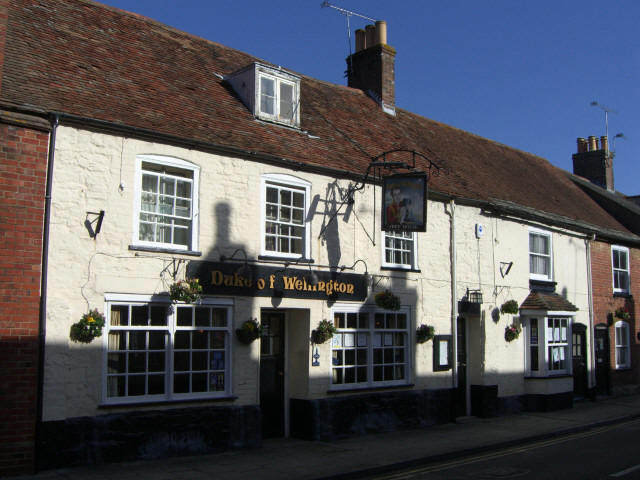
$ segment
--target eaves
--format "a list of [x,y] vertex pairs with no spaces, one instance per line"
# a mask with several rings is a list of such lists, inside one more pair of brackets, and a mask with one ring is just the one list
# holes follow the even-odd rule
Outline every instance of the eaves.
[[[47,130],[51,128],[48,119],[56,116],[60,124],[102,133],[121,135],[146,141],[150,141],[212,153],[227,155],[248,160],[280,166],[297,171],[304,171],[339,178],[361,181],[365,179],[365,173],[359,173],[348,170],[310,164],[263,153],[256,151],[249,151],[236,147],[180,137],[122,124],[60,112],[46,112],[36,107],[11,105],[0,102],[0,108],[1,120],[5,118],[13,123],[22,124],[28,121],[32,127]],[[590,237],[594,235],[602,239],[640,247],[640,236],[605,228],[585,222],[538,210],[498,199],[480,200],[461,197],[429,189],[430,200],[446,202],[453,200],[458,204],[479,208],[488,214],[536,222],[576,231]],[[380,183],[370,177],[367,182],[374,184]]]

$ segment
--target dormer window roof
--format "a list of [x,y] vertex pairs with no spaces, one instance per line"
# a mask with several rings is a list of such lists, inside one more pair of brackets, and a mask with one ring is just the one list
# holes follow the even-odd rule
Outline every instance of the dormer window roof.
[[256,62],[228,76],[226,80],[240,97],[243,102],[252,112],[256,118],[298,128],[300,123],[299,107],[300,103],[300,77],[281,69]]

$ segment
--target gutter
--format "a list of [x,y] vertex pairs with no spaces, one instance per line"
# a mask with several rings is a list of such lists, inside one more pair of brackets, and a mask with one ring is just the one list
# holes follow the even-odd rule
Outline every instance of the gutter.
[[[299,171],[304,171],[357,181],[367,180],[370,184],[381,184],[362,174],[347,170],[305,163],[268,154],[210,142],[186,139],[178,136],[160,133],[151,130],[60,112],[50,112],[59,122],[87,130],[126,136],[141,140],[158,142],[200,151],[230,155],[253,161],[258,161]],[[460,205],[476,207],[490,214],[507,217],[512,216],[522,220],[531,220],[577,231],[591,236],[594,232],[603,239],[640,247],[640,236],[607,228],[513,203],[497,199],[481,200],[462,197],[429,189],[428,198],[437,201],[448,202],[455,199],[456,203]],[[47,113],[33,106],[9,104],[0,101],[0,106],[15,111],[29,112],[33,115],[43,115]]]
[[591,251],[591,242],[595,241],[596,237],[594,233],[592,237],[585,240],[586,248],[587,273],[588,289],[589,324],[589,354],[590,358],[588,371],[589,373],[588,383],[587,387],[596,389],[596,381],[595,372],[596,368],[595,353],[595,324],[593,300],[592,264]]
[[59,122],[59,117],[54,114],[51,118],[51,131],[49,139],[49,148],[47,164],[47,173],[45,195],[45,206],[43,227],[42,248],[40,297],[39,316],[38,363],[38,374],[37,383],[36,406],[35,445],[35,452],[34,456],[35,462],[34,470],[38,472],[40,450],[38,447],[41,441],[41,431],[43,419],[43,401],[44,379],[46,328],[47,302],[48,274],[48,261],[50,226],[51,197],[53,176],[56,137],[56,133]]
[[[456,207],[455,200],[451,199],[449,203],[450,211],[446,213],[450,216],[450,257],[451,279],[451,317],[452,347],[452,357],[451,361],[452,369],[452,389],[455,390],[458,384],[457,371],[457,353],[458,349],[457,342],[457,277],[457,261],[456,240],[455,217],[455,209]],[[455,415],[456,402],[455,401],[455,394],[452,394],[452,416]]]

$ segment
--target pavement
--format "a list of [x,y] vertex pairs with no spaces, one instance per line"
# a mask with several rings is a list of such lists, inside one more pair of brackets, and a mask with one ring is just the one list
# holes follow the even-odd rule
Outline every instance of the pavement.
[[574,402],[573,408],[549,412],[527,412],[490,418],[462,417],[455,422],[406,431],[362,436],[330,442],[310,441],[286,438],[264,440],[261,448],[246,450],[236,450],[213,454],[86,466],[43,471],[35,475],[15,477],[21,480],[65,480],[69,479],[96,480],[115,479],[124,480],[200,480],[217,478],[232,479],[324,480],[353,479],[372,473],[385,473],[404,467],[415,467],[547,439],[640,418],[640,394]]

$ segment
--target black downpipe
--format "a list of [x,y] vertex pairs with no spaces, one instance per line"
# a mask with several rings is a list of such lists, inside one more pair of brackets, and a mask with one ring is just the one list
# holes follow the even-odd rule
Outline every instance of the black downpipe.
[[40,463],[40,446],[42,442],[41,436],[43,413],[43,402],[46,328],[48,271],[48,261],[50,218],[52,185],[56,137],[56,133],[59,121],[59,116],[55,114],[51,116],[51,129],[47,164],[44,218],[42,243],[41,280],[40,295],[39,319],[38,362],[37,396],[36,400],[35,451],[34,458],[35,462],[34,469],[37,473]]

